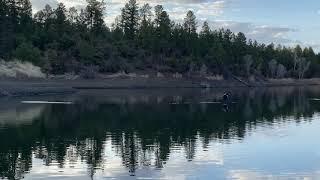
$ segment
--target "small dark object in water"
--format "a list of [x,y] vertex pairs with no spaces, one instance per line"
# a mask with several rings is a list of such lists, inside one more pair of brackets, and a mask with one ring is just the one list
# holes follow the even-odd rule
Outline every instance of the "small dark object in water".
[[228,99],[228,95],[225,93],[223,96],[223,101],[227,101]]
[[225,92],[223,96],[223,102],[225,103],[229,103],[231,99],[231,93],[229,92]]
[[231,102],[231,93],[229,92],[225,92],[223,96],[223,103],[222,101],[223,105],[223,110],[224,112],[228,112],[229,110],[229,105]]
[[229,108],[228,104],[223,104],[223,111],[225,112],[229,112]]

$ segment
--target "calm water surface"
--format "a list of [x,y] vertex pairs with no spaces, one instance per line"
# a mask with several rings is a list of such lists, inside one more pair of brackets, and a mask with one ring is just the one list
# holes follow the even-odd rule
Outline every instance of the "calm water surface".
[[[270,89],[232,90],[233,102],[229,107],[223,107],[220,102],[224,90],[138,90],[86,91],[70,96],[63,96],[28,98],[0,99],[0,178],[11,179],[197,179],[320,179],[320,101],[313,98],[320,98],[320,88],[276,88]],[[22,104],[21,101],[70,101],[74,104]]]

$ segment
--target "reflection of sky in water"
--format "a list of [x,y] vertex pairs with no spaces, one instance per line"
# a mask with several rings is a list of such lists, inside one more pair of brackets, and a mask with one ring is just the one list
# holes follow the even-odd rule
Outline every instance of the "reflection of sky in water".
[[[311,120],[298,123],[291,121],[284,121],[273,126],[261,124],[251,131],[248,131],[244,139],[239,140],[233,139],[226,141],[212,139],[208,147],[203,147],[199,136],[197,137],[195,155],[192,161],[187,161],[185,149],[178,146],[172,146],[169,158],[162,169],[156,169],[155,164],[154,152],[146,152],[145,157],[149,160],[143,162],[147,164],[139,164],[138,168],[135,173],[136,177],[130,177],[128,170],[123,166],[121,157],[119,157],[111,143],[110,137],[106,137],[105,148],[103,154],[103,164],[95,172],[94,179],[116,178],[125,179],[145,178],[150,179],[220,179],[227,177],[231,179],[286,179],[290,177],[309,179],[320,179],[320,143],[314,138],[318,137],[320,127],[319,114],[315,114]],[[65,164],[63,168],[59,168],[57,164],[53,163],[49,166],[44,166],[43,160],[33,157],[33,166],[31,172],[25,175],[25,179],[34,179],[41,178],[48,179],[52,178],[65,179],[71,178],[84,179],[90,179],[90,171],[85,162],[81,161],[77,156],[73,156],[74,150],[72,145],[68,150]]]
[[91,175],[96,179],[244,179],[286,179],[291,178],[320,179],[320,143],[316,140],[320,126],[319,117],[320,102],[308,101],[308,97],[319,97],[319,90],[303,93],[299,90],[285,88],[281,90],[272,90],[265,92],[258,90],[234,92],[236,103],[231,106],[231,111],[227,113],[222,110],[222,105],[218,103],[203,104],[200,102],[218,102],[223,94],[219,91],[198,93],[191,91],[178,92],[170,90],[170,94],[154,91],[141,91],[127,92],[117,91],[83,94],[79,97],[53,98],[34,99],[49,101],[73,101],[74,105],[42,104],[22,104],[17,100],[13,102],[9,100],[0,107],[0,177],[10,177],[30,179],[91,179]]

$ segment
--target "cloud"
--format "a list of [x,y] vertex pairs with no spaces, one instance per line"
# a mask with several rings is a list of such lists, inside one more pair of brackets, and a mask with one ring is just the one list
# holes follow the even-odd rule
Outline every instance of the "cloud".
[[[148,3],[153,6],[160,4],[164,6],[165,10],[169,13],[171,20],[181,20],[185,17],[187,10],[193,10],[198,18],[199,19],[203,19],[215,17],[222,15],[226,6],[226,2],[231,0],[214,0],[210,1],[206,0],[137,0],[138,4],[141,5]],[[74,6],[80,9],[86,6],[86,0],[31,0],[34,8],[34,12],[44,8],[47,3],[53,7],[58,3],[64,3],[68,8]],[[107,8],[105,13],[106,15],[106,24],[111,25],[114,20],[116,16],[120,14],[120,11],[127,1],[123,0],[107,0]]]
[[253,26],[253,27],[250,32],[247,33],[248,36],[254,38],[263,42],[271,43],[272,42],[277,44],[281,44],[292,43],[295,41],[289,39],[287,35],[292,32],[296,32],[298,30],[294,29],[285,27],[273,27],[267,26],[263,25],[265,26]]
[[[279,44],[291,47],[298,45],[298,44],[304,47],[312,47],[315,52],[320,52],[320,42],[314,41],[316,42],[305,42],[291,37],[296,37],[295,35],[301,31],[298,29],[288,27],[280,26],[259,25],[249,22],[242,22],[222,20],[208,21],[212,29],[221,29],[219,28],[229,29],[235,33],[242,32],[246,35],[248,39],[256,40],[261,43],[269,44],[270,43]],[[200,21],[199,24],[201,28],[201,25],[202,21]]]
[[248,38],[256,40],[260,42],[266,43],[285,44],[295,43],[295,41],[290,39],[288,36],[291,33],[299,31],[296,29],[291,28],[287,27],[279,27],[263,25],[256,25],[252,23],[248,22],[226,21],[221,20],[223,21],[209,21],[209,23],[213,29],[221,29],[219,28],[229,29],[234,32],[236,33],[241,32],[245,33]]
[[312,47],[313,49],[316,53],[320,53],[320,42],[307,42],[309,43],[303,42],[301,42],[296,44],[299,44],[305,47]]
[[224,1],[215,1],[217,2],[208,3],[204,3],[198,6],[197,10],[195,10],[197,15],[201,18],[201,17],[206,18],[212,16],[217,16],[222,15],[224,11],[223,11],[226,5],[226,2]]
[[53,7],[55,7],[58,3],[58,1],[56,0],[31,0],[32,5],[33,9],[33,11],[34,13],[42,9],[44,9],[45,5],[47,5],[47,4]]
[[[208,0],[136,0],[140,6],[148,2],[151,6],[155,6],[159,4],[163,5],[165,10],[167,11],[170,16],[171,20],[179,21],[183,20],[186,15],[187,11],[190,10],[194,11],[198,19],[210,18],[219,16],[223,14],[223,10],[226,5],[226,1],[222,0],[206,1]],[[120,9],[124,6],[127,1],[119,0],[111,0],[107,3],[108,5],[107,10],[106,23],[111,24],[116,16],[120,14]]]
[[86,5],[87,4],[85,0],[56,0],[60,3],[62,3],[67,7],[78,7],[80,10],[80,8],[84,8]]
[[272,174],[261,171],[245,170],[233,170],[229,171],[229,177],[232,179],[246,180],[247,179],[289,179],[293,176],[298,177],[305,180],[318,179],[320,178],[320,173],[319,171],[307,172],[296,172],[284,174]]

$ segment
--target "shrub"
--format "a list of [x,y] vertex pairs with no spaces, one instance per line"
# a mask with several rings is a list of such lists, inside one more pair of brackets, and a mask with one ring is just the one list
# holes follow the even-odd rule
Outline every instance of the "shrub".
[[40,63],[40,50],[32,45],[33,44],[27,43],[21,43],[16,49],[14,53],[14,57],[18,59],[23,61],[27,61],[32,63],[36,65],[39,65]]
[[80,73],[80,76],[85,79],[95,79],[97,75],[98,69],[98,67],[97,66],[89,65],[91,66],[87,66],[83,67],[83,68]]

